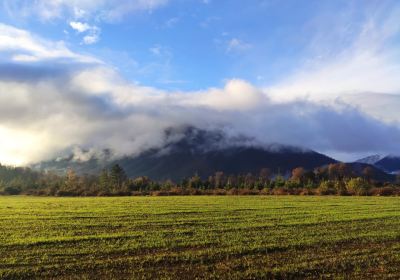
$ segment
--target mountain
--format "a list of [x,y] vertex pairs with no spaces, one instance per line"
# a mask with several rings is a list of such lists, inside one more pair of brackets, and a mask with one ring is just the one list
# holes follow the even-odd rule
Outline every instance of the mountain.
[[272,172],[284,174],[299,166],[309,169],[336,162],[335,160],[317,152],[294,147],[275,144],[265,146],[252,144],[250,139],[243,137],[230,138],[220,131],[208,131],[191,128],[182,131],[179,140],[171,141],[167,139],[176,139],[176,131],[166,131],[167,144],[161,148],[148,150],[136,156],[127,156],[117,160],[103,160],[92,158],[85,162],[73,160],[72,156],[64,159],[45,162],[38,164],[36,168],[61,172],[67,168],[72,168],[79,173],[97,173],[103,168],[112,166],[117,163],[123,167],[129,177],[147,176],[155,180],[163,180],[168,179],[179,181],[186,177],[192,176],[197,173],[201,178],[206,178],[219,170],[227,174],[244,174],[249,173],[258,174],[262,168],[269,168]]
[[389,156],[373,155],[356,161],[358,163],[363,163],[370,164],[378,168],[387,173],[396,174],[400,171],[400,156],[388,155]]
[[386,173],[385,171],[371,164],[359,162],[356,162],[352,163],[346,163],[346,164],[351,170],[353,174],[360,177],[364,177],[365,176],[364,171],[366,167],[370,168],[371,172],[371,178],[374,180],[382,182],[392,182],[396,179],[394,175]]
[[76,160],[73,155],[69,155],[69,156],[48,161],[45,161],[29,166],[35,170],[48,171],[54,172],[58,174],[64,174],[68,169],[72,169],[81,175],[84,174],[97,174],[103,169],[108,167],[112,161],[105,160],[96,158],[97,157],[91,157],[89,160],[85,161]]
[[376,154],[376,155],[369,156],[358,160],[355,162],[369,164],[374,165],[379,161],[384,158],[384,156]]
[[392,173],[398,173],[400,170],[400,156],[387,156],[383,158],[375,163],[375,167],[376,166],[387,172]]

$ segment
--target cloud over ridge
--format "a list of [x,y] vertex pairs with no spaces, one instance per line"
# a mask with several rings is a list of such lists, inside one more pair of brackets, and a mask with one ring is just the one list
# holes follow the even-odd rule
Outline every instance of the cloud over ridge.
[[118,156],[136,154],[146,149],[165,145],[164,131],[169,128],[189,125],[205,129],[223,129],[232,135],[245,134],[262,143],[278,143],[301,146],[331,153],[397,152],[400,139],[400,131],[397,125],[383,121],[342,102],[323,104],[305,99],[296,99],[281,103],[272,99],[269,92],[240,79],[227,80],[223,88],[212,88],[191,92],[168,91],[133,84],[123,79],[115,68],[94,57],[77,53],[71,50],[62,42],[53,42],[36,36],[25,30],[0,24],[0,47],[2,59],[0,66],[0,163],[25,164],[52,158],[78,147],[92,152],[110,149]]

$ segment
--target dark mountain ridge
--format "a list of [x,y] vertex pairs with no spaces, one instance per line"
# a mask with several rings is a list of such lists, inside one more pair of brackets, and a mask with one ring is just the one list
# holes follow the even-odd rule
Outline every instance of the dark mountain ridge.
[[396,173],[400,172],[400,157],[398,156],[386,156],[374,164],[379,168],[380,168],[385,171],[391,173]]
[[[268,168],[274,173],[287,174],[293,169],[300,166],[309,170],[338,161],[317,152],[296,147],[275,144],[265,145],[255,144],[252,139],[241,136],[232,138],[226,136],[222,131],[207,131],[194,128],[187,128],[182,131],[170,130],[166,132],[166,144],[161,148],[156,148],[143,152],[137,156],[127,156],[115,160],[91,158],[87,161],[75,161],[72,156],[62,159],[45,162],[35,165],[37,169],[54,171],[58,173],[64,172],[68,168],[72,168],[79,174],[87,173],[92,174],[100,172],[102,168],[107,168],[115,164],[121,165],[129,177],[147,176],[155,180],[164,180],[169,179],[178,181],[196,174],[205,179],[219,170],[227,174],[244,174],[249,173],[258,174],[262,168]],[[180,137],[176,137],[177,133],[181,133]],[[173,141],[169,139],[179,139]]]

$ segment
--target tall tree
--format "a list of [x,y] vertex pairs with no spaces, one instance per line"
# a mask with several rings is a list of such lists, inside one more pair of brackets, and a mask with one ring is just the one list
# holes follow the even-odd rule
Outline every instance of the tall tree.
[[119,164],[115,164],[111,169],[110,176],[110,182],[114,190],[120,190],[123,184],[127,179],[127,176],[124,170]]
[[103,191],[109,191],[110,189],[110,178],[109,173],[107,169],[103,169],[100,174],[99,177],[99,184],[100,186]]
[[78,186],[78,178],[74,170],[72,169],[68,169],[66,176],[65,185],[65,187],[67,191],[71,191],[77,188]]

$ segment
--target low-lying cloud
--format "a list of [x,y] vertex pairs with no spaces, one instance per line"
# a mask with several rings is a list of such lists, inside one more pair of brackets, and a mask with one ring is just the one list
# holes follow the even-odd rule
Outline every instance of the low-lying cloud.
[[93,57],[78,54],[70,50],[61,42],[51,42],[35,36],[26,31],[0,24],[0,48],[3,60],[0,64],[0,162],[11,164],[26,164],[53,158],[72,151],[82,149],[89,150],[91,154],[107,149],[112,150],[115,156],[134,155],[148,148],[164,146],[165,142],[164,131],[172,127],[193,126],[203,129],[223,129],[230,135],[245,134],[260,143],[280,143],[310,148],[333,155],[342,153],[399,152],[400,130],[398,126],[367,114],[343,102],[336,102],[326,105],[316,102],[299,99],[282,102],[273,101],[268,92],[239,79],[228,80],[223,88],[211,88],[193,92],[172,92],[136,85],[124,80],[114,68]]

